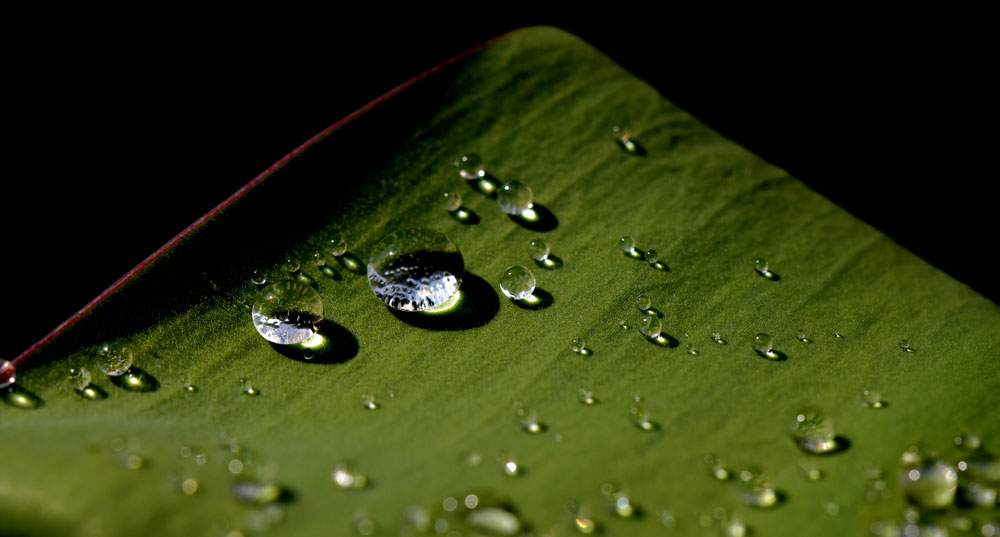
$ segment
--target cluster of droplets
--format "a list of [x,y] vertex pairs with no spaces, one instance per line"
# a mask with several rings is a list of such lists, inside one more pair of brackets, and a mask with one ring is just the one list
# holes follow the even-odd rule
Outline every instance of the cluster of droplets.
[[621,252],[628,257],[646,262],[652,267],[657,270],[664,271],[668,270],[667,266],[661,259],[659,253],[655,250],[642,250],[637,247],[635,239],[630,236],[624,236],[619,239],[618,247]]
[[[455,161],[454,165],[458,170],[460,176],[468,182],[476,190],[482,194],[495,198],[498,205],[503,212],[510,215],[530,222],[538,220],[538,215],[534,208],[534,194],[530,186],[519,181],[514,180],[501,184],[487,173],[483,164],[482,158],[475,154],[471,153],[462,156]],[[462,209],[460,199],[453,191],[445,194],[445,209],[461,220],[467,220],[467,215],[458,215]]]

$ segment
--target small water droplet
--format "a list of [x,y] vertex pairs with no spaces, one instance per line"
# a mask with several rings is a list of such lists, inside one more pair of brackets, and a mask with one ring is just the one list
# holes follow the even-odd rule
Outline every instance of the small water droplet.
[[711,335],[711,340],[715,343],[721,345],[725,345],[726,341],[724,340],[719,332],[713,332]]
[[758,333],[754,338],[752,345],[755,352],[762,357],[770,359],[776,359],[780,357],[773,349],[773,339],[767,333]]
[[74,390],[81,391],[87,388],[91,382],[91,374],[86,368],[80,367],[75,368],[70,368],[68,371],[67,378]]
[[503,507],[483,507],[476,509],[469,507],[469,509],[474,509],[466,514],[465,519],[467,525],[475,530],[497,537],[513,537],[521,534],[522,524],[520,520],[514,513]]
[[533,207],[533,194],[532,190],[529,186],[518,181],[509,181],[501,186],[497,193],[497,202],[503,212],[516,216]]
[[450,191],[443,194],[441,200],[441,205],[444,210],[448,212],[455,212],[462,208],[462,198],[459,193]]
[[459,291],[464,271],[464,260],[458,248],[446,235],[434,231],[419,229],[406,229],[389,234],[379,242],[368,265],[368,278],[370,287],[377,297],[391,308],[406,311],[423,311],[444,305],[454,298]]
[[188,477],[181,482],[180,487],[181,491],[186,495],[190,496],[196,494],[199,488],[199,484],[197,480],[192,477]]
[[597,527],[595,521],[585,516],[579,515],[573,518],[573,526],[579,533],[586,534],[593,534]]
[[242,503],[259,505],[277,501],[280,497],[283,489],[278,485],[274,483],[245,479],[234,481],[230,488],[230,492],[236,500]]
[[13,384],[16,380],[16,372],[12,362],[5,359],[0,359],[0,389],[5,388]]
[[190,383],[188,383],[183,386],[184,391],[191,393],[195,393],[199,391],[198,387]]
[[612,134],[619,146],[626,152],[631,154],[635,154],[639,153],[639,148],[636,142],[631,137],[630,128],[621,125],[617,125],[612,128]]
[[729,470],[724,465],[724,463],[713,454],[707,454],[704,458],[704,464],[709,475],[715,479],[721,481],[725,481],[729,479],[731,475]]
[[899,341],[899,348],[905,352],[914,352],[914,349],[912,349],[908,340],[907,339],[903,339]]
[[829,501],[824,503],[824,509],[828,515],[833,516],[837,516],[840,511],[840,506],[837,502]]
[[501,470],[504,475],[511,477],[517,476],[521,470],[519,465],[512,457],[501,454],[498,458]]
[[839,338],[843,338],[843,337],[842,333],[837,329],[835,328],[831,330],[833,337],[839,339]]
[[954,444],[963,451],[968,452],[973,452],[979,449],[981,445],[981,440],[976,434],[967,433],[954,437]]
[[640,295],[636,297],[634,303],[639,311],[645,313],[649,311],[652,305],[651,301],[648,296],[644,295]]
[[98,367],[104,374],[110,377],[114,377],[124,375],[132,366],[134,362],[134,355],[132,351],[126,347],[117,344],[105,343],[98,347],[96,354]]
[[141,454],[130,451],[122,454],[121,461],[122,465],[131,470],[138,470],[143,468],[146,463],[145,459]]
[[588,406],[593,405],[597,402],[597,399],[594,397],[593,392],[584,388],[578,388],[578,396],[581,403]]
[[465,179],[470,180],[479,178],[485,175],[485,172],[482,159],[478,154],[470,153],[460,157],[453,164],[458,170],[460,175]]
[[654,315],[645,315],[640,319],[639,326],[640,332],[648,338],[655,339],[661,335],[662,331],[662,323],[658,317]]
[[776,279],[776,275],[770,269],[769,264],[766,259],[762,258],[756,258],[754,265],[755,270],[763,277],[772,280]]
[[355,472],[345,463],[337,464],[332,474],[332,479],[337,486],[344,489],[358,489],[363,488],[367,485],[368,479],[365,475]]
[[622,490],[618,490],[612,483],[606,483],[601,486],[601,492],[611,503],[613,510],[619,517],[626,518],[631,518],[636,511],[627,493]]
[[882,398],[880,391],[871,389],[867,389],[862,392],[861,399],[864,405],[870,408],[878,409],[885,407],[886,403]]
[[519,406],[515,411],[515,413],[519,421],[519,424],[522,430],[530,434],[536,434],[544,431],[545,427],[538,419],[537,413],[533,410],[529,410]]
[[685,348],[687,353],[691,355],[697,355],[698,353],[697,349],[690,343],[687,343]]
[[345,240],[341,238],[336,238],[328,241],[325,246],[324,253],[325,253],[333,257],[339,257],[344,255],[347,250],[347,244]]
[[543,262],[549,257],[550,251],[549,245],[541,238],[535,238],[529,244],[528,251],[530,256],[536,261]]
[[270,342],[283,345],[291,345],[301,343],[314,335],[324,317],[324,308],[322,298],[310,285],[294,280],[285,280],[274,283],[263,288],[255,299],[252,311],[252,318],[254,326],[260,335]]
[[764,509],[772,507],[777,504],[778,497],[774,488],[769,486],[761,485],[752,485],[744,487],[740,497],[743,503],[749,506]]
[[621,319],[617,322],[617,326],[624,332],[628,332],[631,328],[630,325],[623,319]]
[[233,459],[228,462],[227,467],[230,473],[234,474],[238,474],[242,472],[244,468],[244,462],[238,459]]
[[659,261],[659,255],[657,251],[653,250],[647,250],[644,255],[644,260],[651,265],[656,265]]
[[571,342],[570,347],[573,352],[584,356],[592,354],[590,350],[586,347],[585,342],[582,338],[574,338]]
[[362,394],[362,407],[369,410],[374,410],[378,409],[380,405],[376,402],[374,394]]
[[927,509],[943,509],[953,504],[958,485],[958,473],[954,467],[940,460],[925,460],[918,464],[904,466],[901,471],[901,477],[902,489],[908,501],[920,507]]
[[799,459],[799,467],[801,475],[808,481],[817,481],[822,478],[823,473],[816,463],[816,462],[810,459]]
[[995,537],[1000,536],[1000,523],[993,521],[984,523],[981,527],[980,531],[983,537]]
[[251,382],[244,378],[242,378],[239,380],[241,392],[246,395],[250,396],[254,396],[259,395],[260,392],[259,389],[255,388]]
[[291,256],[286,256],[283,261],[279,267],[281,271],[293,274],[299,272],[301,265],[300,261],[296,258]]
[[505,296],[514,300],[523,300],[527,299],[533,295],[535,288],[535,278],[531,271],[521,266],[513,266],[506,269],[500,279],[500,287]]
[[263,286],[267,283],[269,278],[267,272],[263,270],[259,269],[254,269],[251,274],[251,282],[259,286]]
[[630,407],[630,414],[633,425],[641,430],[649,432],[656,431],[659,427],[655,422],[651,420],[643,408],[638,405]]
[[837,449],[836,435],[832,420],[815,410],[807,409],[798,413],[792,425],[792,436],[798,446],[806,452],[816,454],[828,453]]
[[642,257],[643,254],[636,248],[634,239],[630,236],[622,236],[619,241],[619,249],[626,255],[637,259]]
[[801,330],[799,330],[796,335],[797,340],[798,340],[804,343],[812,343],[812,341],[807,335],[805,331]]

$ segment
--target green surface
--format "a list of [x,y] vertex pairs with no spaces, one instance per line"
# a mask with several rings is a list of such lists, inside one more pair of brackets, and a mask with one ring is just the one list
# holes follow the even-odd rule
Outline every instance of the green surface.
[[[228,460],[242,456],[248,473],[274,478],[291,492],[283,520],[265,532],[274,535],[339,535],[351,533],[359,512],[373,519],[377,535],[399,535],[411,504],[439,510],[443,498],[477,491],[508,500],[535,535],[572,533],[566,500],[582,503],[607,535],[669,535],[657,518],[667,508],[677,517],[677,535],[712,534],[697,521],[720,505],[740,515],[757,535],[862,535],[873,520],[899,519],[904,506],[896,477],[899,454],[913,443],[953,456],[952,437],[975,431],[989,448],[1000,445],[1000,378],[995,360],[1000,343],[1000,309],[775,168],[713,132],[577,38],[544,27],[516,32],[364,115],[306,152],[167,256],[21,368],[18,383],[45,401],[37,411],[0,404],[0,535],[223,535],[233,528],[252,533],[254,510],[231,498]],[[373,296],[364,277],[341,270],[336,281],[304,263],[325,301],[333,349],[311,362],[289,359],[263,340],[251,326],[248,304],[257,289],[247,281],[252,268],[270,268],[289,252],[304,259],[324,241],[341,235],[362,260],[383,235],[410,225],[443,231],[462,249],[467,269],[495,291],[474,293],[478,327],[448,331],[416,327],[393,315]],[[469,150],[481,153],[491,175],[528,182],[559,226],[541,234],[516,224],[458,177],[450,162]],[[86,349],[108,338],[134,348],[138,366],[160,381],[154,393],[121,390],[90,366],[108,399],[87,402],[64,380],[66,368],[87,362]],[[826,476],[812,483],[800,477],[801,453],[787,435],[791,418],[804,405],[823,409],[851,444],[845,452],[812,458]],[[734,470],[759,466],[785,497],[778,507],[760,511],[741,505],[738,485],[709,479],[700,461],[714,452]],[[555,302],[541,311],[523,310],[497,294],[502,270],[515,263],[529,267]],[[650,295],[677,347],[659,347],[616,325],[620,318],[639,321],[632,300],[639,293]],[[607,481],[626,489],[645,515],[622,520],[611,513],[599,487]],[[622,255],[615,246],[622,234],[658,251],[671,270],[662,272]],[[464,225],[440,209],[437,198],[445,190],[458,190],[481,222]],[[365,490],[340,490],[330,478],[336,464],[347,461],[371,479]],[[526,246],[542,235],[565,266],[549,271],[533,265]],[[869,464],[886,469],[891,496],[873,503],[864,500]],[[770,333],[788,360],[773,362],[756,356],[749,345],[757,331]],[[623,120],[649,154],[641,158],[620,150],[609,128]],[[548,429],[536,436],[521,431],[514,411],[519,401],[535,412]],[[661,429],[644,433],[629,420],[633,392]],[[858,395],[867,388],[880,388],[890,406],[877,411],[862,407]],[[495,454],[509,452],[526,471],[513,479],[498,471]],[[752,269],[755,257],[765,256],[782,280],[769,282]],[[571,338],[584,337],[594,353],[584,358],[569,351]],[[121,454],[132,449],[147,461],[139,471],[126,468]],[[192,497],[179,492],[178,479],[196,477],[201,487]],[[208,454],[204,466],[178,455],[183,445]],[[576,398],[581,385],[593,390],[600,403],[586,407]],[[250,379],[261,395],[241,395],[239,378]],[[376,394],[379,410],[361,408],[362,394]],[[469,451],[483,456],[478,467],[458,462]],[[904,354],[896,344],[907,337],[917,352]],[[709,339],[717,329],[729,343],[721,347]],[[815,340],[807,345],[794,337],[801,328]],[[824,512],[831,500],[841,507],[837,517]],[[241,451],[234,456],[226,445],[236,438]],[[182,390],[188,377],[201,391]]]

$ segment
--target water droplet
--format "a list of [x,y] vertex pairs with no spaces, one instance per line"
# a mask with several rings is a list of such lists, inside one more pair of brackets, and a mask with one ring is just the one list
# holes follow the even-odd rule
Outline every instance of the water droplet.
[[665,510],[660,513],[659,520],[660,524],[669,529],[676,527],[676,517],[671,511]]
[[868,389],[862,392],[861,399],[864,405],[870,408],[877,409],[883,408],[886,404],[882,398],[881,393],[877,390]]
[[759,508],[769,508],[777,504],[778,497],[774,488],[766,485],[749,485],[744,487],[740,497],[743,503],[749,506]]
[[347,250],[347,244],[345,240],[341,238],[332,239],[326,243],[325,253],[333,257],[339,257],[345,254]]
[[629,236],[622,236],[619,241],[619,249],[626,255],[634,258],[638,258],[642,257],[642,253],[635,247],[635,240]]
[[97,363],[100,370],[106,375],[112,377],[120,376],[126,373],[132,366],[134,362],[134,355],[131,350],[123,346],[115,344],[106,343],[99,346],[97,353]]
[[478,154],[470,153],[462,156],[454,162],[454,166],[459,169],[459,174],[465,179],[469,180],[479,178],[485,175],[485,172],[482,159]]
[[245,479],[235,481],[230,488],[230,492],[236,500],[243,503],[260,505],[277,501],[280,497],[283,489],[275,483]]
[[379,242],[368,265],[368,275],[369,285],[377,297],[390,307],[405,311],[421,311],[444,305],[458,293],[464,271],[464,261],[461,253],[453,242],[442,233],[420,229],[408,229],[391,233]]
[[638,153],[638,146],[631,138],[630,130],[626,126],[617,125],[612,128],[612,134],[622,149],[630,154],[634,154]]
[[792,426],[792,436],[798,446],[808,453],[819,454],[829,453],[837,448],[836,435],[832,420],[815,410],[807,409],[797,414]]
[[12,362],[4,359],[0,359],[0,389],[4,388],[13,384],[16,380],[16,372]]
[[578,388],[578,396],[581,403],[589,406],[594,405],[597,401],[593,394],[593,392],[584,388]]
[[763,277],[767,279],[774,280],[778,279],[777,275],[771,271],[768,262],[763,258],[759,258],[755,260],[754,269]]
[[191,393],[195,393],[199,391],[198,387],[190,383],[188,383],[183,386],[184,391]]
[[822,472],[816,463],[816,462],[810,459],[799,459],[799,467],[802,477],[809,481],[816,481],[822,478]]
[[190,496],[196,494],[199,488],[199,484],[197,480],[191,477],[188,477],[181,482],[180,487],[181,491],[186,495]]
[[468,507],[473,510],[466,514],[465,520],[469,527],[482,532],[499,537],[512,537],[521,534],[522,524],[520,520],[515,514],[504,508],[500,507],[484,507],[477,509],[473,507]]
[[652,265],[656,264],[659,260],[659,255],[657,251],[653,250],[649,250],[645,252],[644,257],[645,261]]
[[517,476],[521,470],[519,464],[511,457],[501,453],[498,458],[501,470],[504,475],[511,477]]
[[535,261],[543,262],[547,259],[550,253],[550,247],[542,238],[536,238],[531,241],[528,248],[529,254]]
[[958,473],[954,467],[940,460],[926,460],[916,465],[904,466],[902,470],[902,489],[908,500],[912,503],[926,509],[943,509],[953,504],[958,482]]
[[705,467],[709,475],[715,479],[721,481],[727,481],[730,477],[730,471],[725,467],[723,462],[717,458],[714,454],[707,454],[704,458]]
[[657,424],[649,418],[647,414],[643,408],[637,405],[630,407],[630,414],[633,425],[641,430],[649,432],[655,431],[659,428]]
[[843,338],[843,336],[838,329],[835,328],[831,331],[834,338]]
[[362,394],[362,407],[369,410],[375,410],[379,408],[379,404],[377,403],[373,394]]
[[442,196],[442,208],[449,212],[454,212],[459,210],[462,206],[462,199],[460,194],[456,192],[445,192]]
[[746,525],[741,518],[734,514],[732,517],[721,519],[719,525],[720,534],[724,537],[745,537],[749,533]]
[[634,303],[640,312],[646,313],[651,307],[651,301],[648,296],[644,295],[640,295],[636,297],[636,298]]
[[573,518],[573,526],[579,533],[586,534],[593,534],[596,529],[596,523],[591,519],[582,515],[578,515]]
[[981,445],[981,440],[977,435],[968,433],[954,437],[954,444],[963,451],[972,452],[978,450]]
[[531,297],[535,289],[535,278],[531,271],[521,266],[512,266],[507,269],[500,278],[500,287],[503,293],[509,298],[516,300],[523,300]]
[[754,338],[752,345],[755,352],[762,357],[770,359],[776,359],[780,357],[773,349],[773,339],[767,333],[758,333]]
[[517,181],[509,181],[501,186],[497,194],[497,201],[502,211],[515,216],[533,207],[533,192],[529,186]]
[[586,347],[585,342],[582,338],[574,338],[571,342],[570,349],[575,353],[582,355],[590,355],[591,351]]
[[134,452],[130,451],[123,454],[122,455],[120,460],[122,465],[128,469],[133,470],[138,470],[143,468],[146,462],[143,456]]
[[263,288],[255,299],[252,311],[253,324],[260,335],[270,342],[285,345],[299,344],[311,337],[318,331],[318,327],[324,318],[324,308],[322,298],[310,285],[294,280],[285,280],[274,283]]
[[796,338],[800,341],[804,343],[812,343],[812,341],[803,330],[799,330],[796,335]]
[[239,381],[242,393],[249,396],[254,396],[259,395],[260,391],[256,388],[253,385],[249,380],[242,378]]
[[313,266],[321,269],[326,266],[326,259],[325,255],[321,252],[317,251],[312,254],[309,259]]
[[282,271],[294,274],[300,271],[301,265],[300,261],[296,258],[291,256],[286,256],[284,260],[279,267]]
[[367,484],[368,480],[367,476],[353,471],[345,464],[341,463],[336,466],[332,474],[332,479],[337,486],[346,489],[357,489],[364,488]]
[[991,509],[997,506],[997,502],[998,492],[996,488],[987,486],[977,482],[970,482],[963,487],[962,494],[963,498],[975,506],[986,509]]
[[1000,536],[1000,523],[994,522],[988,522],[981,525],[980,531],[983,537],[995,537]]
[[636,511],[630,499],[625,491],[619,490],[611,483],[606,483],[601,486],[601,492],[611,503],[614,511],[619,517],[626,518],[631,518]]
[[43,405],[43,401],[37,395],[15,383],[11,383],[4,388],[0,388],[0,395],[5,403],[18,408],[25,409],[35,409],[39,408]]
[[717,344],[721,345],[725,345],[726,341],[724,340],[719,332],[713,332],[711,335],[711,340]]
[[662,329],[662,323],[658,317],[654,315],[645,315],[640,319],[639,326],[640,332],[648,338],[655,339],[661,335]]
[[251,274],[251,281],[258,286],[262,286],[266,284],[268,280],[268,276],[267,272],[260,269],[254,269]]
[[87,388],[91,382],[91,373],[85,368],[80,367],[76,368],[69,368],[67,378],[74,390],[81,391]]
[[690,343],[686,343],[686,353],[690,354],[691,355],[697,355],[698,353],[697,349]]
[[903,339],[899,341],[899,348],[905,352],[914,352],[914,351],[911,347],[909,342],[907,339]]
[[539,422],[536,411],[528,410],[522,407],[518,407],[515,412],[518,418],[521,429],[530,434],[536,434],[544,431],[546,426]]
[[630,326],[624,319],[620,319],[617,324],[620,329],[624,332],[625,332],[629,331],[631,327]]
[[227,465],[229,472],[233,474],[238,474],[242,472],[244,468],[244,462],[238,459],[231,459]]

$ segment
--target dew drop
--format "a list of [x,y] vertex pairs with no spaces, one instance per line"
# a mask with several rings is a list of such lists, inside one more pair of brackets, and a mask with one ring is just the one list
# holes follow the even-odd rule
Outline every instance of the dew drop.
[[690,343],[686,343],[686,353],[692,355],[697,355],[698,353],[697,349]]
[[642,407],[636,405],[630,408],[630,416],[634,426],[643,431],[651,432],[658,429],[658,425],[650,419],[645,411]]
[[455,212],[462,208],[462,199],[460,194],[456,192],[445,192],[442,196],[441,200],[441,205],[443,209],[449,212]]
[[74,390],[81,391],[88,387],[91,381],[91,373],[85,368],[80,367],[76,368],[71,368],[68,370],[67,379]]
[[648,296],[644,295],[640,295],[636,297],[635,302],[634,302],[639,311],[644,313],[648,312],[651,307],[651,301]]
[[592,391],[588,390],[585,388],[578,388],[578,395],[579,399],[582,404],[590,406],[594,405],[597,401]]
[[752,345],[755,352],[762,357],[770,359],[776,359],[780,356],[773,350],[773,339],[767,333],[758,333],[754,338]]
[[799,459],[799,467],[801,475],[808,481],[819,481],[822,477],[822,472],[816,463],[810,459]]
[[833,337],[839,339],[839,338],[843,338],[843,337],[842,333],[837,329],[835,328],[831,330]]
[[482,159],[478,154],[470,153],[460,157],[453,164],[458,170],[461,177],[468,180],[480,178],[485,175],[485,172]]
[[273,502],[278,500],[282,493],[282,489],[279,485],[269,482],[264,482],[253,480],[246,479],[235,481],[230,488],[230,492],[235,499],[242,503],[259,505]]
[[16,372],[12,362],[4,359],[0,359],[0,389],[10,386],[16,381]]
[[505,296],[514,300],[525,300],[533,295],[535,288],[535,278],[531,271],[521,266],[512,266],[505,270],[500,280],[500,287]]
[[310,262],[316,267],[321,269],[326,266],[326,259],[325,255],[321,252],[318,251],[313,253],[310,257]]
[[918,464],[904,466],[901,471],[901,477],[902,489],[908,501],[920,507],[927,509],[943,509],[953,504],[958,484],[958,473],[954,467],[940,460],[925,460]]
[[528,248],[529,254],[535,261],[544,262],[549,257],[550,251],[549,245],[541,238],[536,238],[531,241]]
[[644,255],[644,260],[651,265],[655,265],[659,260],[659,255],[657,251],[653,250],[647,250]]
[[704,463],[708,474],[716,480],[723,481],[729,480],[730,476],[730,472],[724,465],[724,463],[713,454],[707,454],[704,458]]
[[511,477],[517,476],[521,471],[520,465],[511,457],[502,453],[498,458],[501,471],[504,475]]
[[501,507],[484,507],[477,509],[470,507],[471,511],[466,514],[465,520],[469,527],[480,532],[484,532],[488,535],[500,537],[512,537],[521,534],[522,524],[519,518],[513,512]]
[[866,407],[876,409],[884,408],[886,404],[881,395],[880,391],[869,389],[862,392],[861,397],[862,402]]
[[310,286],[297,280],[285,280],[274,283],[263,288],[255,299],[252,310],[252,318],[254,326],[260,335],[270,342],[283,345],[291,345],[301,343],[314,335],[324,318],[324,308],[321,296]]
[[578,515],[573,518],[573,526],[579,533],[586,534],[593,534],[596,529],[596,523],[591,519],[582,515]]
[[812,340],[809,338],[804,330],[799,330],[796,335],[797,340],[804,343],[812,343]]
[[250,396],[254,396],[259,395],[260,392],[259,389],[255,388],[251,382],[244,378],[242,378],[239,380],[241,392],[246,395]]
[[764,509],[772,507],[777,504],[778,497],[774,488],[764,485],[750,485],[743,488],[741,495],[741,499],[743,503],[749,506]]
[[281,264],[279,268],[283,271],[294,274],[300,271],[301,265],[300,261],[296,258],[291,256],[287,256]]
[[106,343],[99,346],[96,354],[98,367],[106,375],[112,377],[120,376],[126,373],[132,366],[134,362],[134,355],[132,351],[126,347],[116,344]]
[[181,490],[185,495],[191,496],[198,492],[199,484],[197,480],[193,478],[189,477],[182,481],[180,486]]
[[638,328],[642,334],[651,339],[656,339],[662,334],[662,323],[658,317],[654,315],[645,315],[640,320]]
[[899,341],[899,348],[905,352],[914,352],[914,351],[911,347],[909,342],[907,339],[903,339]]
[[621,319],[617,322],[617,326],[624,332],[628,332],[631,328],[630,325],[623,319]]
[[341,238],[336,239],[332,239],[326,243],[325,253],[334,257],[341,257],[347,252],[347,244],[345,240]]
[[364,488],[367,484],[368,480],[367,476],[353,471],[347,464],[337,464],[332,474],[332,481],[339,487],[345,489],[357,489]]
[[630,257],[637,258],[642,257],[642,253],[636,248],[634,239],[629,236],[622,236],[619,241],[619,249],[626,255]]
[[632,154],[636,154],[638,150],[637,144],[632,140],[630,131],[626,126],[617,125],[612,128],[612,134],[621,148],[628,153]]
[[190,383],[186,383],[183,387],[183,390],[190,393],[196,393],[200,390],[199,389],[198,387]]
[[528,410],[522,407],[518,407],[515,412],[519,421],[520,428],[527,433],[532,434],[537,434],[545,430],[545,426],[539,422],[536,411]]
[[255,285],[261,286],[265,285],[268,281],[268,275],[266,271],[259,269],[254,269],[251,274],[251,280]]
[[406,311],[421,311],[444,305],[458,293],[464,271],[464,260],[456,245],[442,233],[420,229],[408,229],[391,233],[379,242],[368,265],[368,278],[370,287],[377,297],[391,308]]
[[585,342],[582,338],[574,338],[571,342],[570,347],[573,352],[582,355],[586,356],[591,354],[591,350],[586,347]]
[[726,341],[724,340],[719,332],[713,332],[711,335],[711,340],[715,343],[721,345],[725,345]]
[[759,258],[755,260],[754,267],[758,274],[767,279],[774,280],[778,279],[776,274],[770,270],[768,262],[763,258]]
[[362,394],[362,407],[369,410],[374,410],[378,409],[380,405],[376,402],[374,394]]
[[836,435],[832,420],[815,410],[807,409],[798,413],[792,425],[792,436],[798,446],[806,452],[814,454],[822,454],[832,452],[837,448]]
[[531,189],[528,185],[515,181],[509,181],[501,186],[497,194],[497,202],[503,212],[516,216],[521,214],[525,211],[532,208],[533,204],[533,193]]
[[970,503],[978,507],[985,509],[991,509],[997,506],[997,501],[998,493],[997,488],[987,486],[977,482],[969,482],[962,488],[962,497]]
[[954,437],[954,444],[961,450],[967,452],[973,452],[979,449],[981,445],[981,440],[977,435],[968,433]]

